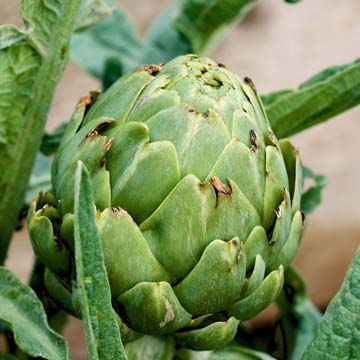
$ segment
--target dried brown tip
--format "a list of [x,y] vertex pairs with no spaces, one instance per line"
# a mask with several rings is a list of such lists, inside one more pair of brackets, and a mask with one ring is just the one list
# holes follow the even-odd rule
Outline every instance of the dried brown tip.
[[254,152],[258,151],[257,150],[257,146],[256,139],[257,141],[257,136],[254,130],[251,129],[249,132],[250,139],[251,143],[251,145],[250,149]]
[[82,97],[81,97],[79,101],[78,100],[78,105],[86,105],[86,106],[91,104],[92,102],[92,100],[91,95],[87,95]]
[[255,86],[251,78],[246,76],[244,79],[244,82],[250,86],[255,90],[256,90]]
[[100,91],[90,91],[88,95],[81,97],[79,101],[78,100],[78,105],[84,105],[89,106],[93,104],[96,101],[100,94]]
[[148,75],[154,75],[160,72],[162,68],[162,65],[160,64],[152,64],[148,65],[144,65],[140,67],[141,70],[146,71],[150,74]]
[[210,180],[212,185],[215,189],[217,193],[217,196],[219,192],[220,193],[227,195],[231,195],[232,193],[232,192],[231,188],[221,182],[221,181],[218,177],[214,176],[212,176]]
[[273,210],[275,214],[278,219],[281,218],[282,214],[282,209],[280,206],[277,210],[273,209]]
[[105,150],[107,153],[110,149],[113,143],[114,139],[112,138],[110,138],[108,142],[104,145]]
[[91,130],[86,134],[86,138],[93,136],[95,136],[101,134],[107,127],[109,125],[115,121],[111,119],[108,119],[99,124],[94,128]]
[[128,215],[127,211],[123,209],[120,207],[111,207],[111,210],[113,214],[116,214],[122,216]]

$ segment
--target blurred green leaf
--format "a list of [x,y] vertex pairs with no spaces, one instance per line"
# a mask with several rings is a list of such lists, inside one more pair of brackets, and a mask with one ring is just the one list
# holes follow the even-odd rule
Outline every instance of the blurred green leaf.
[[275,354],[277,357],[292,360],[300,360],[308,345],[312,339],[316,329],[321,319],[321,314],[307,296],[305,284],[300,276],[294,269],[290,267],[285,271],[285,280],[284,289],[278,301],[279,306],[281,311],[281,315],[278,322],[275,340],[277,342],[279,351]]
[[20,29],[12,25],[0,26],[0,160],[1,169],[6,169],[0,178],[0,191],[1,195],[0,210],[0,265],[4,262],[13,230],[17,222],[18,215],[21,209],[28,182],[38,149],[55,88],[67,63],[70,38],[74,28],[80,6],[80,0],[22,0],[19,5],[25,28]]
[[52,160],[48,157],[45,156],[39,152],[36,159],[35,163],[29,182],[25,198],[25,204],[29,204],[32,200],[34,196],[38,194],[41,191],[45,192],[51,189],[51,168]]
[[45,132],[43,136],[42,141],[40,148],[41,153],[47,156],[55,153],[57,150],[60,144],[62,138],[66,130],[67,124],[68,123],[62,122],[53,132],[49,133]]
[[82,0],[82,6],[79,13],[78,18],[76,25],[75,31],[83,31],[89,28],[99,22],[103,20],[110,15],[111,15],[114,10],[114,6],[112,4],[110,0]]
[[306,167],[303,167],[303,171],[304,179],[308,178],[312,180],[313,185],[308,188],[302,195],[301,202],[301,208],[304,213],[308,214],[312,212],[321,204],[322,194],[323,189],[327,186],[328,182],[328,178],[324,175],[319,174],[315,174],[312,170]]
[[168,7],[151,25],[147,32],[141,56],[138,62],[139,64],[144,63],[164,63],[179,55],[190,53],[194,52],[188,39],[174,27],[175,14],[180,11],[178,6],[175,2],[173,5]]
[[129,360],[174,360],[174,355],[175,347],[173,339],[170,337],[166,337],[144,336],[139,339],[135,341],[126,344],[125,349]]
[[270,355],[263,352],[251,349],[246,347],[235,345],[229,345],[221,349],[210,351],[194,351],[186,349],[181,349],[177,351],[176,355],[176,359],[181,360],[277,360]]
[[293,92],[293,89],[282,89],[284,90],[275,91],[271,93],[267,94],[261,95],[261,99],[265,107],[269,106],[270,105],[285,95],[289,94]]
[[273,130],[279,138],[283,138],[292,135],[329,119],[359,104],[360,102],[360,58],[352,63],[328,68],[315,75],[301,85],[295,90],[284,90],[262,96],[266,106],[266,110]]
[[216,35],[227,27],[235,20],[246,13],[255,0],[181,0],[174,14],[174,27],[187,38],[191,45],[192,51],[196,53],[201,53],[207,50]]
[[[35,162],[29,181],[26,193],[24,200],[24,209],[27,209],[28,205],[32,201],[33,197],[39,193],[40,191],[45,192],[51,189],[52,184],[51,181],[51,173],[52,159],[48,156],[55,153],[60,144],[62,138],[65,132],[67,124],[62,122],[52,133],[45,133],[43,137],[39,152],[36,157]],[[26,215],[25,211],[19,215],[21,216]]]
[[8,323],[13,333],[15,341],[19,348],[29,355],[50,360],[65,360],[69,359],[67,346],[63,337],[58,334],[49,327],[46,317],[46,314],[42,304],[34,292],[29,286],[21,284],[16,275],[6,268],[0,266],[0,319]]
[[143,45],[134,25],[127,15],[122,10],[118,8],[109,17],[87,30],[80,33],[74,34],[71,44],[71,54],[72,58],[91,74],[96,77],[102,79],[105,77],[106,63],[109,58],[118,58],[122,69],[127,70],[137,65],[137,59],[139,59]]
[[113,83],[121,77],[124,71],[122,62],[121,61],[118,57],[114,56],[109,56],[105,61],[105,65],[104,74],[102,78],[102,86],[104,91],[110,87]]
[[78,162],[75,179],[75,194],[74,217],[75,255],[77,286],[77,299],[81,305],[81,313],[84,324],[89,360],[97,359],[102,360],[127,359],[121,339],[120,332],[115,313],[112,307],[110,290],[101,243],[97,229],[95,217],[95,208],[90,177],[89,173],[82,162]]
[[0,352],[0,360],[18,360],[15,356],[8,354],[1,354]]
[[360,247],[357,252],[352,262],[346,275],[345,280],[340,290],[329,305],[317,329],[314,337],[306,351],[302,359],[305,360],[326,360],[339,359],[356,360],[360,359]]
[[247,11],[256,0],[179,0],[164,11],[153,23],[148,30],[144,42],[139,36],[133,23],[121,9],[117,8],[112,15],[89,29],[74,35],[71,48],[73,59],[94,76],[103,80],[104,90],[124,72],[145,63],[163,63],[179,55],[190,53],[203,53],[211,44],[218,34]]

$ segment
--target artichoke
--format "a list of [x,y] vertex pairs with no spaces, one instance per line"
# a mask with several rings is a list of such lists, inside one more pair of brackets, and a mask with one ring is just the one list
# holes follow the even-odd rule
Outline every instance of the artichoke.
[[295,254],[303,230],[303,216],[300,209],[302,178],[302,168],[297,151],[288,140],[277,140],[272,131],[260,100],[250,79],[241,80],[222,65],[207,58],[189,55],[176,58],[164,65],[145,65],[125,75],[98,99],[93,93],[80,102],[67,129],[53,164],[52,193],[40,194],[32,203],[29,215],[29,229],[35,253],[46,267],[45,283],[51,296],[65,308],[76,313],[71,291],[71,279],[74,275],[73,260],[74,250],[73,227],[74,177],[77,161],[82,160],[90,172],[97,211],[96,221],[103,248],[106,267],[116,310],[128,334],[172,335],[177,344],[192,349],[210,349],[222,346],[233,339],[240,321],[251,319],[277,298],[283,285],[283,273]]

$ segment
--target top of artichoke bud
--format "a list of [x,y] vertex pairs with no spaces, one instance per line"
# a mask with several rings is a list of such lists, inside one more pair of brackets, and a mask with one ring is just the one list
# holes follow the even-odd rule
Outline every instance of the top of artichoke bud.
[[[299,209],[302,180],[301,164],[297,152],[288,140],[277,140],[271,130],[261,102],[250,79],[241,80],[222,65],[194,54],[176,58],[164,65],[145,65],[125,75],[90,106],[79,105],[67,130],[53,166],[53,187],[60,214],[64,219],[60,234],[64,243],[71,244],[68,228],[70,214],[73,210],[73,193],[74,175],[77,161],[82,159],[91,174],[97,211],[97,223],[104,250],[105,260],[113,295],[124,308],[129,326],[145,333],[168,333],[194,325],[190,316],[207,316],[221,312],[239,319],[249,319],[276,298],[282,283],[282,266],[286,267],[294,255],[301,236],[303,219]],[[190,345],[202,349],[208,346]],[[33,243],[38,235],[34,230]]]
[[[224,67],[207,58],[200,58],[194,55],[189,55],[177,58],[164,65],[145,65],[126,75],[102,96],[90,109],[81,123],[79,129],[72,127],[78,141],[73,139],[66,149],[67,159],[60,153],[54,167],[54,188],[61,202],[63,214],[72,210],[71,183],[64,170],[74,165],[78,158],[84,161],[98,166],[89,170],[98,176],[96,203],[99,210],[111,206],[120,206],[128,211],[138,224],[147,218],[160,204],[178,182],[188,174],[192,174],[202,181],[210,179],[212,169],[220,164],[220,159],[226,148],[232,147],[231,143],[239,141],[254,153],[263,153],[266,145],[276,145],[275,138],[270,130],[269,124],[251,82],[247,79],[243,82]],[[265,168],[261,170],[263,176],[243,180],[249,191],[242,189],[262,217],[264,204],[264,182]],[[285,189],[289,187],[285,172],[282,181]],[[128,149],[126,154],[115,150],[123,146]],[[228,174],[219,178],[229,185]],[[82,152],[88,153],[87,159],[82,159]],[[64,141],[75,135],[71,132]],[[98,149],[89,152],[90,146]],[[132,168],[126,165],[132,161]]]

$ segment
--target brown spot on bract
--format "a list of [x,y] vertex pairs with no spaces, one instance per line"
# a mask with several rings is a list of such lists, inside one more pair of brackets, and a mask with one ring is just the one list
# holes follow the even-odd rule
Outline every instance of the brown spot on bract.
[[227,68],[225,64],[221,63],[218,63],[218,66],[222,68]]
[[108,142],[104,145],[105,150],[107,153],[110,149],[113,143],[114,139],[112,138],[110,138]]
[[242,256],[242,251],[239,251],[237,254],[237,262],[239,262]]
[[255,132],[252,128],[249,132],[251,141],[254,143],[256,143],[257,137]]
[[93,136],[96,136],[102,133],[114,120],[113,120],[109,118],[109,119],[99,124],[94,128],[91,130],[86,134],[86,138]]
[[251,151],[256,152],[257,150],[257,146],[256,139],[257,141],[257,136],[254,130],[251,129],[249,132],[250,139],[251,143],[250,149]]
[[232,245],[237,246],[238,244],[237,240],[236,239],[232,239],[231,242]]
[[84,96],[78,101],[78,105],[90,105],[92,103],[92,99],[90,94],[85,96]]
[[85,105],[85,110],[84,114],[86,114],[89,110],[91,106],[95,103],[100,95],[100,91],[89,91],[91,92],[87,95],[81,98],[78,102],[78,106],[81,105]]
[[122,216],[128,215],[127,211],[123,209],[120,207],[111,207],[111,211],[115,214]]
[[244,79],[244,82],[250,86],[255,92],[256,90],[255,86],[251,78],[246,76]]
[[271,131],[270,130],[268,135],[271,142],[276,145],[276,141],[277,141],[275,134]]
[[221,181],[218,177],[214,176],[212,176],[210,180],[212,185],[217,192],[217,193],[221,193],[227,195],[231,195],[232,193],[232,192],[231,188],[221,182]]
[[106,154],[110,149],[112,145],[114,140],[112,136],[105,144],[104,147],[105,152],[102,158],[101,159],[100,163],[101,167],[105,166],[106,160]]
[[162,67],[162,65],[160,64],[152,64],[148,65],[144,65],[139,69],[146,71],[151,75],[155,75],[161,71]]
[[275,210],[273,210],[276,215],[276,216],[278,219],[281,218],[282,214],[282,209],[280,206],[278,210],[273,209]]
[[302,221],[304,224],[306,217],[306,216],[304,212],[302,211],[301,210]]

